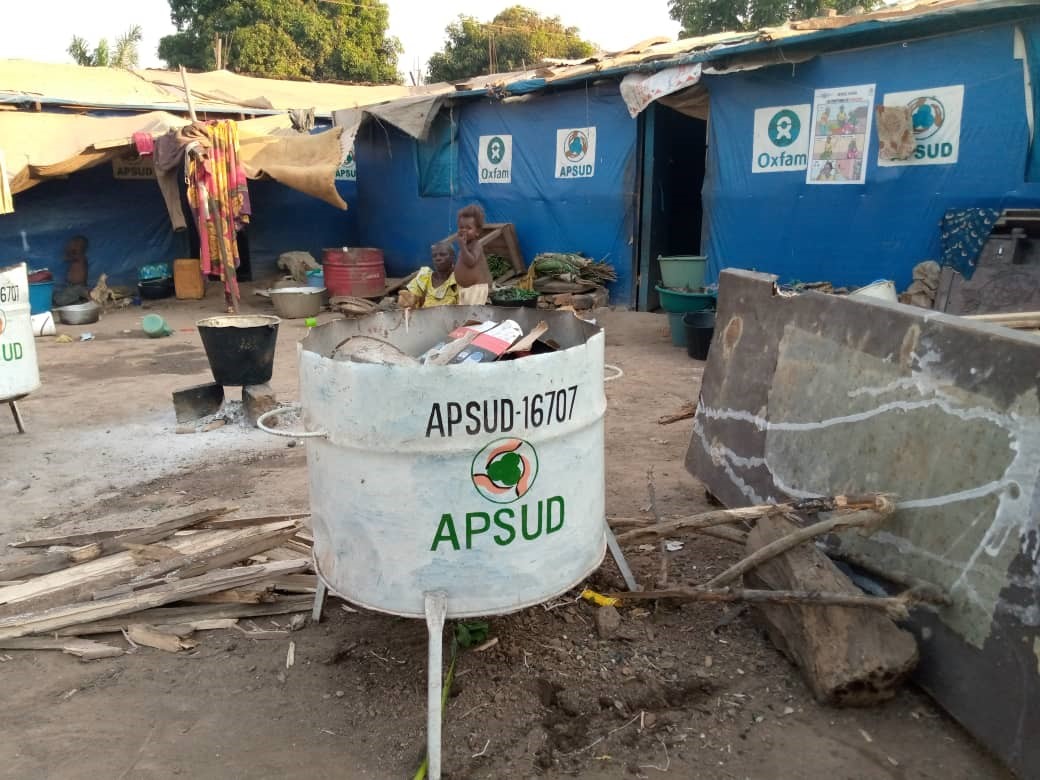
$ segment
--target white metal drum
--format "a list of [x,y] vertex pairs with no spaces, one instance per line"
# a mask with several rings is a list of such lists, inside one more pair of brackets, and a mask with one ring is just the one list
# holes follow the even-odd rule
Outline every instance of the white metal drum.
[[0,401],[17,398],[38,389],[40,383],[37,356],[31,320],[28,277],[25,263],[0,268]]
[[[340,320],[314,329],[299,347],[300,388],[305,429],[326,431],[328,436],[309,440],[308,458],[315,557],[319,571],[332,590],[362,606],[399,615],[423,617],[425,592],[445,591],[449,617],[501,614],[546,601],[579,583],[600,564],[605,551],[604,464],[604,336],[600,329],[567,313],[475,307],[439,307],[412,313],[407,326],[402,312],[380,313],[356,321]],[[543,319],[551,326],[547,335],[565,348],[556,352],[503,362],[444,366],[394,367],[334,361],[327,357],[348,335],[363,334],[388,340],[411,354],[420,354],[464,321],[508,318],[518,321],[526,332]]]

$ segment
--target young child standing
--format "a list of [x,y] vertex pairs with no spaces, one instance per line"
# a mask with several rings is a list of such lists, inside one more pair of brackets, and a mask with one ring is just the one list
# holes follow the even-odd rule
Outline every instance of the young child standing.
[[455,279],[458,285],[458,304],[463,305],[485,305],[488,301],[492,278],[483,249],[479,242],[480,234],[485,222],[485,215],[479,205],[471,204],[462,208],[457,214],[458,256],[454,270]]

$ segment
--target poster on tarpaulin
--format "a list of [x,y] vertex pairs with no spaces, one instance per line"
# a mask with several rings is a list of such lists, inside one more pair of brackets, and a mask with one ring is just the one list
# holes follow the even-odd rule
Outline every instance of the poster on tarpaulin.
[[806,180],[809,185],[864,184],[866,171],[866,156],[870,139],[874,108],[875,84],[815,90],[812,118],[812,138],[808,171]]
[[498,135],[483,135],[478,138],[478,179],[481,184],[511,184],[512,136],[506,133]]
[[335,179],[343,181],[356,181],[357,177],[357,170],[354,146],[352,145],[340,165],[335,174]]
[[812,137],[810,126],[811,105],[807,104],[780,106],[755,109],[754,121],[752,173],[803,171],[808,167],[809,142]]
[[887,107],[905,107],[909,109],[914,139],[914,150],[907,159],[878,159],[878,165],[883,167],[954,164],[958,162],[961,121],[963,107],[964,85],[950,86],[885,94],[881,102]]
[[596,127],[582,127],[584,128],[557,129],[555,172],[555,178],[586,178],[595,176],[596,144]]

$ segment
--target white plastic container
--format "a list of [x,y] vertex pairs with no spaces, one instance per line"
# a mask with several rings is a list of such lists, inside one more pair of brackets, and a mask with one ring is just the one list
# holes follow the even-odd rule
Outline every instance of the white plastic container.
[[28,278],[26,264],[21,264],[0,268],[0,401],[18,398],[37,389],[40,383],[36,349],[30,311]]
[[898,298],[895,286],[893,282],[889,280],[879,280],[856,290],[849,294],[850,298],[860,297],[861,298],[873,298],[888,301],[893,303],[898,302]]
[[[307,444],[315,561],[321,577],[334,592],[366,608],[409,617],[424,617],[424,593],[441,591],[447,595],[447,615],[452,618],[507,613],[551,599],[582,581],[601,563],[605,551],[604,416],[604,338],[602,330],[567,313],[473,307],[439,307],[412,312],[407,326],[402,312],[379,313],[357,320],[339,320],[313,329],[298,347],[303,427],[315,435]],[[325,356],[350,335],[368,335],[389,341],[411,355],[419,355],[467,320],[508,319],[518,321],[526,332],[543,319],[550,325],[547,336],[565,347],[559,351],[505,362],[414,367],[386,366],[335,361]]]

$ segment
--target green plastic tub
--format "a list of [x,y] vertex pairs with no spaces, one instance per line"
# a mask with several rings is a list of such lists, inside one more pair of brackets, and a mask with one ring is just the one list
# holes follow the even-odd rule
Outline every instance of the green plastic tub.
[[703,256],[697,256],[675,255],[676,256],[659,256],[658,260],[660,267],[663,287],[694,290],[703,286],[707,262],[707,258]]
[[680,314],[699,311],[709,308],[714,308],[716,297],[716,293],[702,293],[671,289],[667,289],[661,286],[656,287],[662,309],[667,312]]

